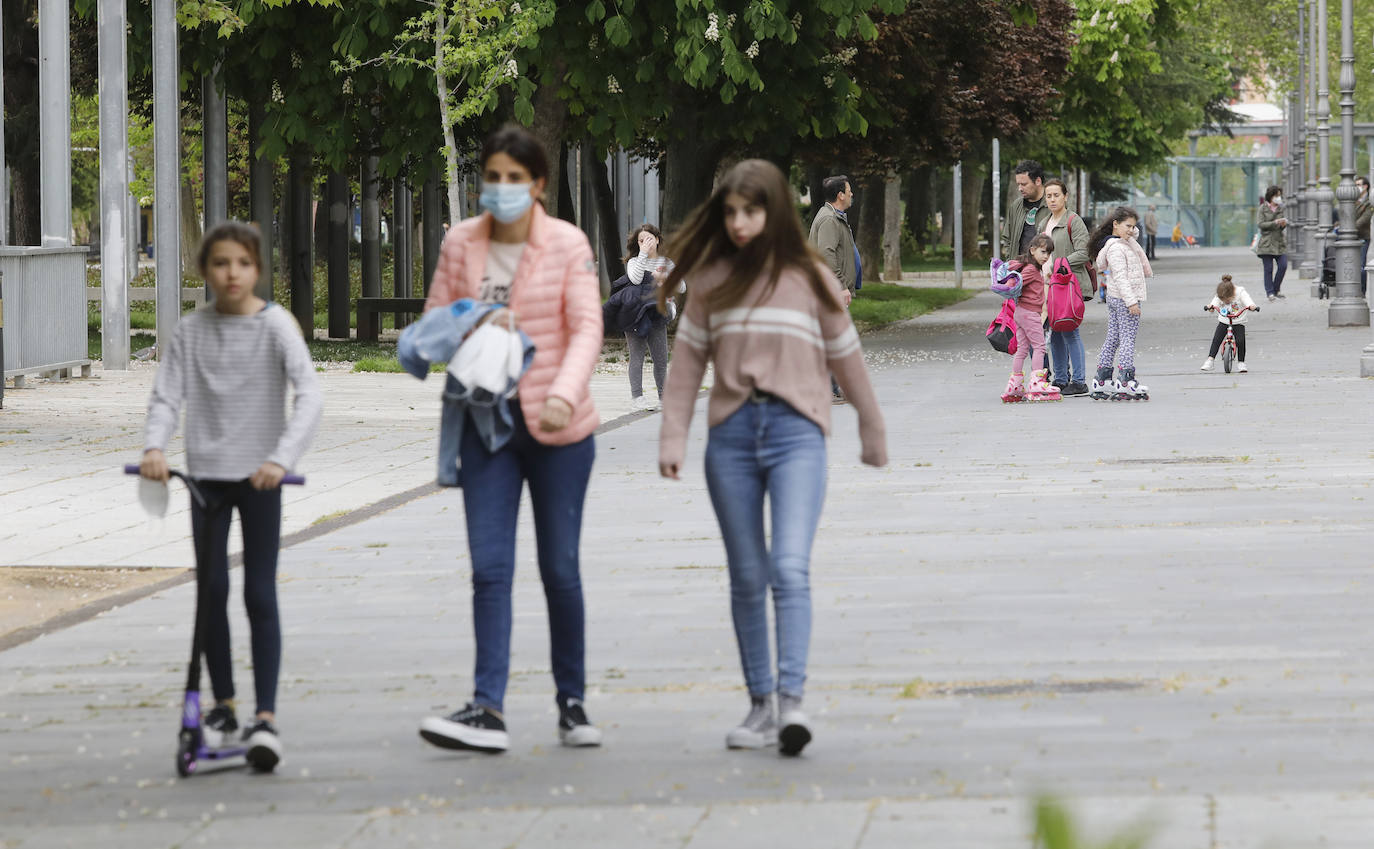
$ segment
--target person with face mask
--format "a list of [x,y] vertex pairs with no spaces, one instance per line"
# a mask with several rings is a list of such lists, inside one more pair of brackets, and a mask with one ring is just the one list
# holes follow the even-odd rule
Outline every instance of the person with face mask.
[[475,661],[473,694],[466,706],[448,715],[426,717],[419,726],[420,737],[441,748],[501,753],[510,746],[503,710],[509,670],[517,519],[523,490],[528,481],[538,551],[537,556],[549,617],[552,676],[556,687],[557,733],[564,746],[600,746],[602,735],[585,712],[585,630],[579,554],[583,505],[595,454],[593,433],[600,421],[590,394],[590,380],[602,347],[601,297],[591,247],[585,234],[574,225],[547,214],[540,202],[550,171],[540,142],[523,128],[509,124],[487,138],[480,155],[483,184],[480,201],[485,213],[456,224],[444,239],[425,309],[442,308],[463,298],[500,306],[485,317],[498,326],[521,328],[534,344],[533,360],[520,379],[512,404],[513,432],[502,448],[488,452],[475,427],[464,427],[459,455],[471,573]]
[[1287,268],[1288,263],[1285,233],[1288,221],[1283,212],[1283,199],[1280,186],[1272,185],[1267,188],[1258,210],[1258,226],[1260,237],[1255,249],[1263,264],[1265,292],[1270,302],[1287,297],[1281,293],[1281,287]]

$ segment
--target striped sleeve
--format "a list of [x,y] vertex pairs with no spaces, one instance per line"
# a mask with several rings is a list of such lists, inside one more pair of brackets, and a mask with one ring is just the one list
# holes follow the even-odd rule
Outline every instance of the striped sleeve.
[[267,460],[289,471],[294,470],[313,439],[322,417],[322,395],[309,351],[292,316],[282,309],[273,324],[273,330],[282,355],[283,368],[294,391],[290,418]]
[[662,400],[662,414],[659,463],[664,465],[681,464],[685,457],[685,443],[698,393],[705,371],[711,349],[710,318],[699,290],[692,290],[688,298],[679,322]]
[[828,365],[837,383],[858,414],[860,434],[865,462],[875,465],[884,465],[887,458],[885,424],[865,363],[859,337],[847,310],[828,310],[821,308],[820,325],[824,338]]

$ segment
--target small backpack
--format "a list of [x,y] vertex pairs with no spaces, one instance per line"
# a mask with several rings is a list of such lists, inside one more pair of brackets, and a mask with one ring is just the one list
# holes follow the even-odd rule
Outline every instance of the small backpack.
[[1014,355],[1018,347],[1016,339],[1016,325],[1014,319],[1015,302],[1011,300],[1006,300],[997,316],[991,322],[986,332],[986,337],[994,349],[1003,353]]
[[1066,258],[1055,259],[1050,277],[1047,299],[1047,314],[1051,332],[1068,332],[1078,328],[1084,317],[1084,302],[1081,295],[1080,284]]
[[1009,264],[995,257],[990,264],[991,290],[1003,298],[1014,301],[1020,296],[1023,286],[1022,278],[1019,272],[1012,270]]

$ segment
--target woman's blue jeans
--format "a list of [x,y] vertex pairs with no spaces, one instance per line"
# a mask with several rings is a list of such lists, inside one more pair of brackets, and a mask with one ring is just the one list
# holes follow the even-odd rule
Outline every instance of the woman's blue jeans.
[[[747,401],[726,420],[711,428],[704,463],[709,492],[723,535],[729,567],[732,615],[746,683],[751,696],[764,696],[775,690],[768,629],[767,596],[772,591],[778,648],[776,691],[799,697],[803,695],[811,625],[809,566],[811,549],[823,505],[827,470],[825,437],[820,427],[778,399],[759,402]],[[771,544],[765,529],[764,504],[766,495],[771,511]]]
[[579,563],[580,535],[585,494],[596,450],[591,436],[570,445],[549,446],[535,440],[529,432],[517,401],[511,403],[515,429],[509,442],[495,454],[487,451],[470,419],[466,424],[460,449],[464,506],[472,566],[473,616],[476,645],[474,703],[501,711],[508,678],[517,520],[524,482],[528,482],[535,526],[538,561],[548,610],[552,669],[559,705],[585,696],[585,622]]
[[1070,374],[1075,382],[1085,382],[1085,353],[1080,331],[1081,327],[1070,331],[1053,331],[1050,335],[1051,362],[1053,369],[1053,382],[1066,385],[1070,382]]

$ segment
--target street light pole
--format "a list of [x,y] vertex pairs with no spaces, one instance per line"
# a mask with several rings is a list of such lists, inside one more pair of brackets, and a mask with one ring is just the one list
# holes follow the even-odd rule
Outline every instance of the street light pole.
[[1355,228],[1355,209],[1358,192],[1355,183],[1354,91],[1356,82],[1354,66],[1353,0],[1341,0],[1340,110],[1341,114],[1341,178],[1335,195],[1340,203],[1339,232],[1336,244],[1336,294],[1328,310],[1328,326],[1366,326],[1370,324],[1369,306],[1359,288],[1361,243]]
[[1318,0],[1318,61],[1315,68],[1318,81],[1317,123],[1319,159],[1318,189],[1316,198],[1318,214],[1318,238],[1315,244],[1316,255],[1315,262],[1319,283],[1324,277],[1325,256],[1333,221],[1333,203],[1334,195],[1331,188],[1330,151],[1329,147],[1330,125],[1329,53],[1328,38],[1328,0]]
[[1316,57],[1317,0],[1311,0],[1307,4],[1307,36],[1304,46],[1307,58],[1307,96],[1305,126],[1305,186],[1301,211],[1303,230],[1303,264],[1299,273],[1302,280],[1316,277],[1319,263],[1316,241],[1317,225],[1316,197],[1317,187],[1317,161],[1316,114],[1317,110]]

